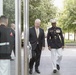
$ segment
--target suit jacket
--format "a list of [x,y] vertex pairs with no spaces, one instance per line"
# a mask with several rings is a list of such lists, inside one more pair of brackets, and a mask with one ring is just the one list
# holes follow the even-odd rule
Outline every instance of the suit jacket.
[[52,48],[57,48],[55,49],[60,48],[63,46],[64,46],[64,40],[61,28],[57,27],[52,27],[48,29],[48,33],[47,38],[48,46],[50,46]]
[[11,28],[9,28],[10,30],[10,40],[11,50],[13,50],[15,55],[15,31]]
[[33,27],[29,29],[29,39],[30,43],[32,46],[32,50],[35,50],[37,46],[37,41],[39,44],[39,48],[41,51],[42,47],[45,47],[45,39],[44,30],[40,28],[39,29],[39,38],[37,38],[36,31],[35,32],[35,27]]

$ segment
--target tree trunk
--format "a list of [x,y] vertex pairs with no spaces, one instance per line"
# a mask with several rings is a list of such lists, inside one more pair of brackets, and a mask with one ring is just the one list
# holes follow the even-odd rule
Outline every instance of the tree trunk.
[[69,39],[69,30],[68,32],[68,41]]
[[65,33],[63,34],[64,36],[64,40],[65,38]]
[[74,41],[76,41],[76,30],[74,30]]

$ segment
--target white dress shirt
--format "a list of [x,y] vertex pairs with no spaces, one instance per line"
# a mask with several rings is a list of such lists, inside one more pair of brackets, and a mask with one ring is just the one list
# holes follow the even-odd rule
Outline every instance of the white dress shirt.
[[39,37],[39,27],[38,29],[36,28],[35,27],[37,38]]

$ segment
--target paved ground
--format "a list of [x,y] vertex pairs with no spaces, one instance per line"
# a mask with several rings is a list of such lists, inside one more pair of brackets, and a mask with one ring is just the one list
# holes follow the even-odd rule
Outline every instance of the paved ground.
[[[51,53],[47,48],[47,46],[44,51],[42,53],[41,60],[41,64],[39,68],[41,72],[41,74],[39,75],[76,75],[76,48],[65,48],[63,52],[63,59],[61,65],[61,69],[58,73],[54,74],[52,73],[51,60]],[[15,75],[15,71],[14,73],[15,70],[14,65],[14,61],[11,61],[11,75]],[[38,75],[40,74],[36,74],[33,70],[33,74],[31,75]]]
[[41,64],[40,68],[41,72],[41,75],[76,75],[76,49],[75,48],[71,48],[67,49],[68,48],[64,49],[63,54],[63,59],[61,64],[61,68],[60,72],[56,73],[58,74],[54,74],[52,73],[51,60],[51,55],[50,51],[45,50],[47,51],[43,51],[41,60]]

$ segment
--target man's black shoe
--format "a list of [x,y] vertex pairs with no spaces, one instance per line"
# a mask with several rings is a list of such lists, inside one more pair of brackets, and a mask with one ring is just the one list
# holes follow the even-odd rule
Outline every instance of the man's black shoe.
[[29,74],[32,74],[32,69],[30,69]]
[[57,69],[60,70],[60,67],[57,63]]
[[40,74],[40,72],[37,68],[36,71],[35,69],[36,73]]
[[10,60],[13,61],[15,60],[11,58]]
[[53,70],[53,73],[56,73],[57,71],[58,70]]

